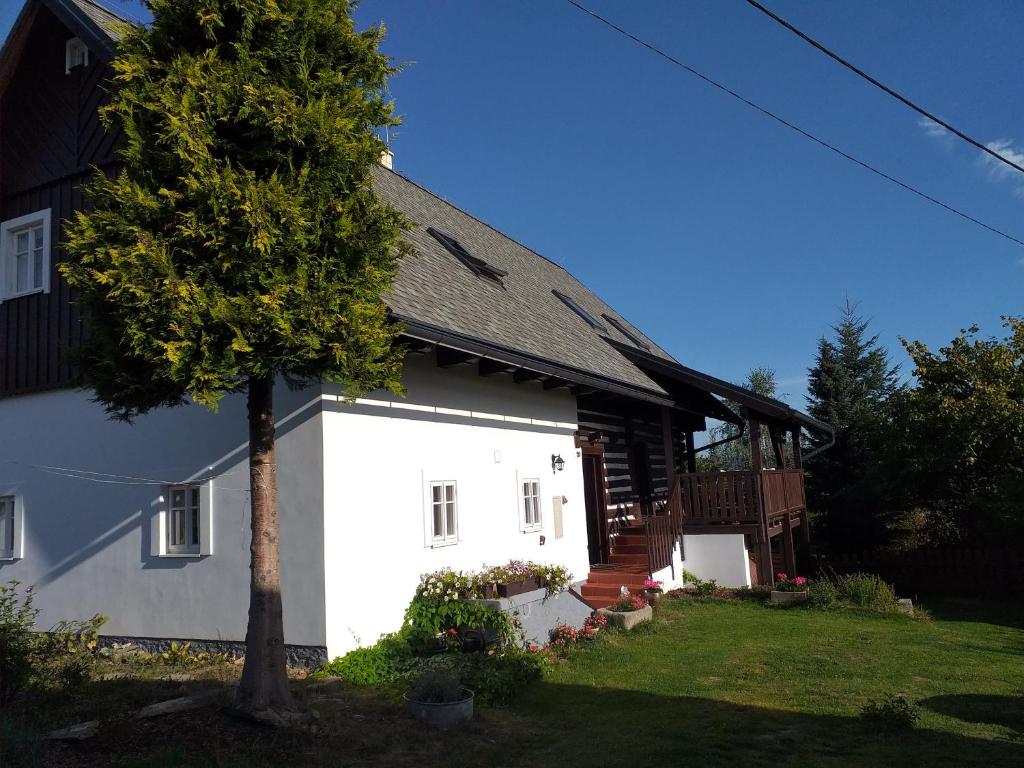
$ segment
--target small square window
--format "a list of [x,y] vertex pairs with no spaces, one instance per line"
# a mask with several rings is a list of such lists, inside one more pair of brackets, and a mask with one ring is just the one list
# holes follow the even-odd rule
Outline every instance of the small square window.
[[66,74],[70,74],[72,70],[77,67],[87,67],[89,64],[89,51],[87,47],[78,37],[67,40],[66,47],[65,70]]
[[155,526],[152,554],[156,556],[195,557],[212,554],[212,483],[208,481],[202,484],[192,483],[165,487],[159,521]]
[[521,526],[523,531],[538,530],[542,525],[540,502],[539,479],[527,478],[521,481]]
[[435,481],[430,483],[431,529],[431,540],[434,545],[448,544],[458,542],[458,517],[456,485],[455,481]]
[[49,291],[50,256],[50,209],[41,211],[4,222],[0,226],[0,301],[34,293]]

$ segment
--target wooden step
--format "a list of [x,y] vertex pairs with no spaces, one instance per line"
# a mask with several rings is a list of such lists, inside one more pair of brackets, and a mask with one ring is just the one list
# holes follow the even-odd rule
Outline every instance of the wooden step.
[[609,583],[598,583],[594,584],[586,583],[581,586],[581,593],[585,600],[594,597],[618,597],[621,593],[621,585]]
[[612,541],[613,546],[628,545],[646,545],[646,536],[642,534],[638,535],[634,534],[618,534]]
[[612,545],[610,551],[612,555],[619,554],[630,554],[647,555],[647,548],[646,544],[620,544],[617,542]]
[[594,609],[610,607],[616,603],[619,597],[594,597],[592,598],[585,598],[585,602]]
[[621,570],[617,569],[593,570],[588,575],[587,584],[611,584],[617,586],[625,585],[631,589],[636,586],[642,586],[648,575],[646,567],[635,570]]
[[645,552],[644,554],[611,554],[609,558],[612,564],[635,565],[641,565],[646,566],[648,563],[648,558]]

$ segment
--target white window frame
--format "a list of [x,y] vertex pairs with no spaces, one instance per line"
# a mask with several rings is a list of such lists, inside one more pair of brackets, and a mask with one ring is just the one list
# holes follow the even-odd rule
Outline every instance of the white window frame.
[[[163,487],[157,517],[153,520],[151,546],[151,555],[162,557],[198,558],[213,554],[213,489],[212,480],[202,483],[182,483]],[[174,541],[176,515],[180,512],[184,517],[186,536],[185,542]],[[176,493],[184,493],[184,506],[176,506],[174,500]],[[194,497],[198,497],[198,508],[194,502]]]
[[0,561],[9,561],[22,559],[24,555],[24,508],[23,497],[10,495],[0,497],[0,517],[5,523],[0,528],[5,528],[9,525],[11,530],[10,539],[11,547],[6,547],[4,539],[0,539]]
[[524,532],[531,532],[541,530],[543,526],[543,520],[540,479],[536,477],[520,477],[518,483],[520,522],[520,530]]
[[[65,50],[65,73],[70,74],[73,69],[78,66],[83,66],[88,67],[90,53],[88,48],[80,38],[75,37],[67,40]],[[85,53],[79,61],[79,53]]]
[[[38,293],[50,293],[51,245],[51,209],[45,209],[0,223],[0,301]],[[31,287],[17,290],[17,267],[15,249],[15,238],[26,230],[30,232],[41,227],[42,235],[42,262],[41,283],[36,286],[34,278],[34,258],[29,263]],[[35,249],[31,247],[31,235],[28,255],[32,257]]]
[[[459,520],[458,515],[458,496],[457,481],[452,480],[429,481],[427,489],[427,519],[429,538],[431,546],[435,547],[452,545],[458,543]],[[439,533],[435,524],[435,508],[440,505],[441,518],[443,530]],[[441,488],[441,501],[435,501],[434,495],[436,488]],[[448,518],[448,508],[450,504],[452,509],[452,520],[450,526]]]

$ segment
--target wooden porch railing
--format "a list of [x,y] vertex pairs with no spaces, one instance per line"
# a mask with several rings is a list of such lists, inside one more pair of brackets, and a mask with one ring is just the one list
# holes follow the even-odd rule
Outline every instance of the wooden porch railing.
[[682,515],[688,524],[759,523],[764,513],[769,520],[804,510],[806,506],[803,471],[798,469],[742,471],[691,473],[680,476]]
[[685,526],[741,524],[772,528],[782,518],[804,511],[806,506],[803,470],[795,469],[777,470],[689,473],[675,476],[668,496],[660,512],[643,518],[650,573],[671,566],[674,547],[679,546]]

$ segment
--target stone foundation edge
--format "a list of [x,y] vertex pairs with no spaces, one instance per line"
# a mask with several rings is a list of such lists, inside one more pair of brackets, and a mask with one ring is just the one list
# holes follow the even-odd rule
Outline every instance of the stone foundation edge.
[[[157,653],[167,651],[173,642],[180,644],[190,643],[192,652],[225,653],[241,658],[245,653],[245,643],[241,641],[207,640],[174,638],[160,638],[102,635],[98,638],[100,647],[108,647],[114,644],[130,643],[148,653]],[[328,660],[326,646],[284,645],[288,666],[312,669],[322,666]]]

